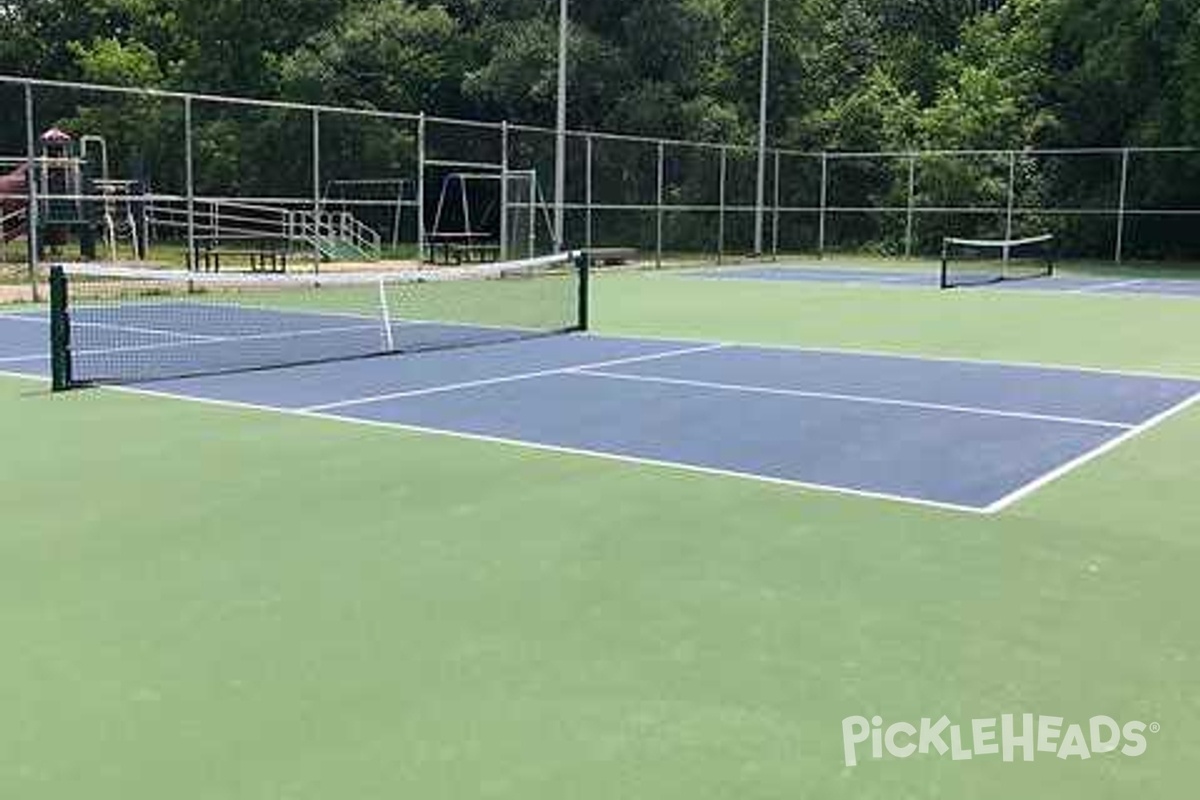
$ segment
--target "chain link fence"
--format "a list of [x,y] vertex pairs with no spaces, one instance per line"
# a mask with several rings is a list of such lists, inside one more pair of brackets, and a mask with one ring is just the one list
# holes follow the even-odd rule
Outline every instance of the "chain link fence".
[[[437,236],[494,238],[504,258],[522,237],[502,228],[551,216],[556,134],[550,128],[350,108],[0,76],[0,104],[10,111],[0,123],[0,259],[6,276],[34,279],[41,259],[137,259],[193,268],[198,249],[254,240],[289,250],[293,264],[426,258]],[[858,252],[900,257],[932,256],[945,236],[1004,238],[1054,232],[1063,257],[1109,262],[1200,259],[1200,148],[1144,148],[811,153],[772,148],[766,153],[764,207],[757,206],[758,151],[745,145],[573,131],[567,136],[566,246],[634,250],[651,265],[719,263],[746,257],[779,258]],[[538,208],[510,215],[506,173],[534,176],[521,201]],[[544,253],[556,247],[552,229],[533,224],[532,249]],[[458,209],[454,232],[435,229],[448,203]],[[755,253],[755,221],[763,215],[764,253]],[[496,187],[464,198],[472,181]],[[72,143],[55,147],[54,128],[70,135]],[[494,214],[472,203],[499,204]]]

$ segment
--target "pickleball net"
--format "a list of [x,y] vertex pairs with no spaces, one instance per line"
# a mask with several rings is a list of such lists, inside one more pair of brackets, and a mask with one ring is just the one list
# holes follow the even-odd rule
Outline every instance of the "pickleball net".
[[950,237],[944,240],[941,274],[941,287],[945,289],[992,284],[1005,281],[1051,277],[1055,269],[1054,252],[1055,240],[1052,234],[1028,238],[1008,240],[981,240]]
[[394,354],[488,345],[587,329],[587,267],[584,259],[567,253],[511,262],[455,268],[324,275],[213,274],[89,264],[62,264],[51,268],[51,344],[54,387],[59,390],[94,384],[124,384],[294,366]]

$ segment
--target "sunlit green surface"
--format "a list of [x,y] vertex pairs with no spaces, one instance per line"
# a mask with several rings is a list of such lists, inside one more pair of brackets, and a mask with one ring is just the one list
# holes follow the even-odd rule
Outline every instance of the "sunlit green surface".
[[[1196,453],[1200,451],[1200,412],[1191,411],[992,519],[491,445],[97,391],[49,397],[38,382],[0,379],[0,498],[0,626],[5,644],[0,666],[0,798],[66,798],[614,798],[1185,798],[1200,778],[1192,733],[1200,723]],[[1200,375],[1200,302],[698,281],[667,274],[598,278],[596,320],[604,332],[1075,364]],[[1096,714],[1161,723],[1144,757],[1062,762],[1043,753],[1034,764],[924,757],[843,767],[840,721],[877,712],[892,721],[947,714],[958,720],[1035,712],[1081,722]]]

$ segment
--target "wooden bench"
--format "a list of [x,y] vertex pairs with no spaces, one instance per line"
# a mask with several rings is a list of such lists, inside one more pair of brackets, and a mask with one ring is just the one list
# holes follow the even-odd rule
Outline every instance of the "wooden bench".
[[481,263],[498,260],[500,252],[500,245],[494,241],[491,234],[483,232],[473,233],[443,233],[431,235],[428,240],[429,258],[433,264],[458,265],[465,263]]
[[222,268],[222,259],[239,259],[248,266],[251,272],[280,274],[286,273],[288,265],[288,253],[283,250],[265,247],[261,248],[230,248],[205,247],[198,248],[193,263],[194,267],[204,272],[220,273]]

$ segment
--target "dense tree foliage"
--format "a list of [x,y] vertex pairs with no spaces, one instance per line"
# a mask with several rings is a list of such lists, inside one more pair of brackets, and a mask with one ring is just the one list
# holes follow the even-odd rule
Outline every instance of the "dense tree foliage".
[[[1150,144],[1189,142],[1200,138],[1200,0],[775,0],[772,123],[774,141],[795,146],[855,148]],[[541,122],[552,120],[557,2],[550,0],[59,0],[0,1],[0,70],[9,73],[298,98],[360,105]],[[573,4],[573,126],[714,138],[751,138],[756,120],[761,0],[576,0]]]

